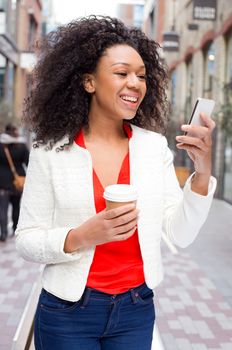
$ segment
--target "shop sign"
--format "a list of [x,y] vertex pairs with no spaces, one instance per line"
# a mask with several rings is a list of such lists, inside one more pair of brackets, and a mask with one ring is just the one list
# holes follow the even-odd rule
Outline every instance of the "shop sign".
[[217,10],[217,0],[194,0],[193,3],[193,19],[200,20],[209,20],[214,21],[216,20]]
[[189,23],[188,25],[188,29],[191,30],[198,30],[199,29],[199,25],[195,23]]
[[179,51],[179,34],[175,32],[167,32],[163,34],[163,42],[162,46],[164,51],[175,52]]

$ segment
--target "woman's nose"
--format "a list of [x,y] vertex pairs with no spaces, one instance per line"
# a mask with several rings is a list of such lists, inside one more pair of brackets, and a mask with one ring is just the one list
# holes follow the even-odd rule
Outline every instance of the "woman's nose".
[[127,86],[130,88],[138,88],[139,80],[136,74],[130,74],[132,75],[128,75]]

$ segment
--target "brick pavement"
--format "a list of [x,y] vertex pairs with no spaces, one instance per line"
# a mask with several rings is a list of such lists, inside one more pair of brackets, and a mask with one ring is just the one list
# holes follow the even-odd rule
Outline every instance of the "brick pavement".
[[198,237],[185,251],[191,255],[192,259],[197,261],[203,271],[211,280],[219,291],[220,291],[232,308],[232,205],[220,200],[214,200],[209,216]]
[[204,273],[196,261],[194,261],[188,253],[181,251],[177,254],[173,254],[164,247],[163,252],[165,274],[165,278],[163,282],[156,290],[156,305],[157,323],[161,339],[166,350],[232,350],[232,308],[211,280]]
[[15,250],[14,238],[9,238],[6,243],[0,242],[0,316],[0,350],[10,350],[11,348],[13,338],[20,320],[33,284],[39,275],[39,265],[37,264],[27,262],[20,258]]
[[164,246],[163,252],[165,272],[165,277],[163,282],[157,289],[157,315],[159,330],[166,350],[186,350],[191,349],[195,350],[216,349],[232,350],[232,238],[231,234],[232,220],[232,206],[223,201],[215,199],[206,222],[194,243],[184,250],[178,249],[178,255],[171,254]]

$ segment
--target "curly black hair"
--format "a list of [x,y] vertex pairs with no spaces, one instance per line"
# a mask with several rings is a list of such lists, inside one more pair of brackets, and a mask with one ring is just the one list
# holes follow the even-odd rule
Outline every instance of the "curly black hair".
[[139,53],[143,60],[146,68],[146,77],[147,91],[145,97],[131,122],[137,126],[162,132],[165,130],[167,111],[167,102],[165,90],[167,83],[167,72],[158,54],[159,46],[155,41],[151,40],[138,28],[128,28],[118,19],[105,16],[92,16],[80,18],[48,34],[40,43],[40,55],[32,76],[33,88],[25,103],[24,115],[23,119],[26,126],[35,133],[35,141],[52,146],[66,135],[69,140],[68,145],[72,144],[76,134],[83,126],[88,126],[88,116],[90,101],[90,96],[83,87],[83,74],[94,72],[99,60],[106,49],[118,44],[126,44],[132,47]]

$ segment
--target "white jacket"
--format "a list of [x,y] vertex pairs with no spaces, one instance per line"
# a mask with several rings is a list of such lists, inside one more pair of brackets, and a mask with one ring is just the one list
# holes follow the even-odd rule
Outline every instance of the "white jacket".
[[[71,254],[63,252],[64,242],[70,229],[78,226],[88,219],[96,214],[94,200],[91,156],[89,152],[74,143],[68,150],[58,152],[54,149],[46,151],[45,147],[41,147],[32,149],[28,168],[26,182],[22,198],[16,243],[18,251],[25,259],[36,262],[46,264],[43,274],[42,283],[44,288],[58,297],[71,301],[79,300],[84,290],[90,267],[93,259],[95,246],[83,249]],[[139,197],[137,203],[140,213],[138,224],[138,234],[144,266],[145,279],[148,286],[152,289],[158,285],[163,276],[160,249],[162,229],[173,243],[181,247],[186,247],[194,240],[206,219],[216,186],[216,180],[211,176],[208,196],[202,196],[191,191],[189,178],[183,191],[179,187],[173,165],[173,156],[167,145],[166,139],[159,134],[136,127],[132,125],[133,135],[129,142],[130,156],[130,169],[131,183],[137,188]],[[63,139],[57,146],[64,143]]]

